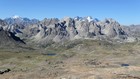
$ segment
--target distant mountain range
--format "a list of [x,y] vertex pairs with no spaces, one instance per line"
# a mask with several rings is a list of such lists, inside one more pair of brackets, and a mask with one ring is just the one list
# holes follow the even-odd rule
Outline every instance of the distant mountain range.
[[19,16],[12,16],[14,17],[4,19],[4,21],[5,21],[9,24],[21,24],[25,25],[32,24],[39,22],[39,20],[35,19],[23,18]]
[[[18,16],[14,16],[14,17],[4,19],[0,19],[0,28],[4,30],[0,32],[6,31],[14,34],[15,36],[25,40],[28,40],[28,42],[33,42],[37,44],[43,45],[47,44],[51,42],[61,42],[78,39],[82,39],[101,40],[107,40],[112,41],[116,40],[122,42],[132,42],[138,40],[140,37],[140,29],[139,25],[135,26],[136,25],[130,26],[123,26],[113,19],[111,18],[101,21],[96,18],[92,18],[91,16],[84,17],[80,17],[78,16],[73,18],[69,17],[61,18],[63,19],[53,18],[49,18],[51,19],[45,18],[45,19],[41,21],[37,19],[35,19],[23,18]],[[5,40],[1,40],[0,38],[0,41],[4,41]],[[2,33],[0,33],[0,34],[4,34]]]

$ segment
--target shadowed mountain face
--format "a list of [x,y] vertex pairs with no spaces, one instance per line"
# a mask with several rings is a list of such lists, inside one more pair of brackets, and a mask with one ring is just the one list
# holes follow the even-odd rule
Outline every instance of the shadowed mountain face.
[[0,47],[4,48],[2,47],[6,48],[16,46],[25,44],[25,42],[23,42],[20,38],[15,36],[12,32],[5,31],[2,29],[0,29]]
[[127,40],[131,33],[126,30],[129,27],[125,28],[122,26],[116,21],[112,19],[106,19],[102,21],[101,21],[96,18],[95,19],[91,17],[77,17],[73,18],[67,17],[61,19],[53,18],[49,19],[45,18],[45,19],[41,21],[34,19],[31,20],[27,18],[15,17],[17,18],[7,18],[3,20],[0,20],[0,27],[7,31],[9,31],[13,33],[17,36],[23,39],[29,40],[36,43],[41,44],[46,44],[51,41],[52,42],[61,42],[69,40],[82,39],[95,39],[99,40],[112,39],[123,40]]

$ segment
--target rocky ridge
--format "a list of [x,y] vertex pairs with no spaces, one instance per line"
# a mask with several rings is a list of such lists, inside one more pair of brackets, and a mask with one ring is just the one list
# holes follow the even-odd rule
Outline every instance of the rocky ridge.
[[6,48],[20,45],[24,45],[26,43],[18,37],[16,37],[12,32],[4,31],[1,27],[0,32],[0,48],[5,48],[6,46]]
[[[7,18],[3,20],[0,20],[0,27],[7,31],[14,33],[14,34],[22,39],[31,40],[29,41],[35,42],[38,44],[46,44],[50,42],[63,42],[68,40],[83,39],[91,39],[104,40],[108,39],[115,40],[127,41],[128,38],[131,37],[130,32],[127,32],[126,28],[125,28],[116,21],[111,18],[101,21],[95,18],[94,20],[92,17],[78,17],[78,16],[74,18],[66,17],[61,19],[55,18],[49,18],[51,19],[45,18],[45,19],[41,21],[34,19],[35,20],[31,20],[27,18],[15,17],[17,18]],[[134,37],[132,41],[136,41]]]

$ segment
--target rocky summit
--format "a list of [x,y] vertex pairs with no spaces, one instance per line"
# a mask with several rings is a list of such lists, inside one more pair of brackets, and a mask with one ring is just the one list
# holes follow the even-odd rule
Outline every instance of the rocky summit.
[[73,18],[67,17],[65,17],[61,19],[55,18],[49,18],[51,19],[45,18],[44,20],[40,21],[36,19],[30,19],[26,18],[18,17],[7,18],[3,20],[0,20],[0,28],[1,28],[6,31],[13,33],[16,36],[21,38],[22,39],[31,41],[29,42],[34,42],[38,44],[46,44],[49,42],[62,42],[70,40],[80,39],[84,39],[103,40],[108,40],[106,39],[115,40],[126,41],[131,38],[132,40],[130,41],[135,41],[135,38],[132,38],[132,35],[128,31],[128,27],[126,28],[118,23],[118,22],[111,18],[101,21],[96,18],[94,19],[91,17],[90,16],[86,17],[78,17],[78,16]]

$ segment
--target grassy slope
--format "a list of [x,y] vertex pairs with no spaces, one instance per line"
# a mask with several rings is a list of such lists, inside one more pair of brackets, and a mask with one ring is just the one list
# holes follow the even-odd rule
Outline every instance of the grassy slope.
[[[29,51],[15,52],[6,51],[1,49],[0,52],[0,69],[4,69],[9,68],[11,69],[11,72],[0,75],[0,79],[51,79],[59,79],[63,78],[70,79],[98,79],[139,79],[136,77],[139,77],[140,73],[140,62],[139,64],[140,56],[140,44],[138,43],[132,43],[116,44],[112,44],[104,41],[86,40],[77,40],[72,42],[70,41],[63,44],[54,44],[49,46],[44,49],[32,50]],[[121,67],[121,64],[128,64],[131,66],[125,67]]]

